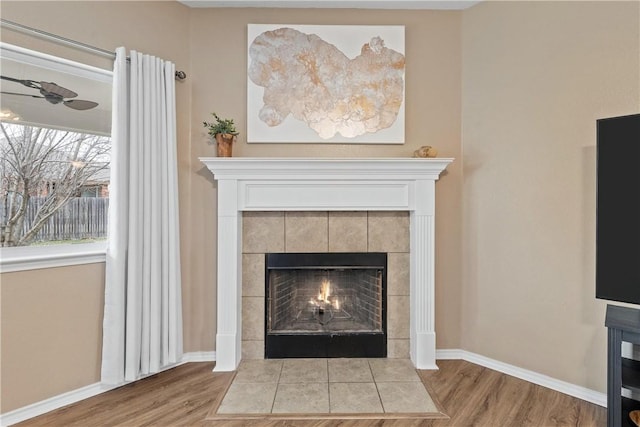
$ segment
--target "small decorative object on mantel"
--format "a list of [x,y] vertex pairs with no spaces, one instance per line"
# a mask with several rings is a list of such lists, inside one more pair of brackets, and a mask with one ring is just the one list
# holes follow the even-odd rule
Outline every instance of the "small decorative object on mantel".
[[432,158],[437,156],[437,151],[434,147],[430,146],[423,146],[413,152],[413,156],[411,157],[418,158]]
[[217,153],[218,157],[232,157],[232,146],[235,141],[238,134],[233,119],[221,119],[215,112],[211,113],[215,120],[215,122],[211,122],[203,121],[204,127],[208,128],[208,134],[215,139],[217,146]]

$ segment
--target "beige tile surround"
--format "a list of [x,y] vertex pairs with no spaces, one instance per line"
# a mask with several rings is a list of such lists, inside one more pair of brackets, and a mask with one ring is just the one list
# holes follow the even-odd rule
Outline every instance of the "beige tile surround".
[[309,212],[243,212],[242,231],[242,279],[242,359],[264,359],[264,274],[264,254],[272,252],[388,252],[387,293],[388,358],[409,358],[409,212],[323,212],[314,211]]

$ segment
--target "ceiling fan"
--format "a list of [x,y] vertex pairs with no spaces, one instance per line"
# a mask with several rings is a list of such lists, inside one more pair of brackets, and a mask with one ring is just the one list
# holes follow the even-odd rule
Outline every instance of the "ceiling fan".
[[23,80],[5,76],[0,76],[1,79],[16,82],[28,87],[39,90],[41,96],[21,93],[1,91],[2,94],[25,96],[44,99],[53,104],[57,104],[62,103],[68,107],[77,110],[87,110],[95,107],[99,104],[92,101],[84,100],[64,99],[67,98],[75,98],[78,94],[53,82],[39,82],[32,80]]

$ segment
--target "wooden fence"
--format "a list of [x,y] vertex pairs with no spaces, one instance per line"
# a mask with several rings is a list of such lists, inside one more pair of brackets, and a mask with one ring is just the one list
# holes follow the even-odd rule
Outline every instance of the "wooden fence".
[[[66,240],[72,240],[106,238],[107,234],[109,198],[79,197],[71,199],[52,216],[38,233],[33,241],[38,242]],[[43,197],[31,197],[28,205],[24,223],[24,232],[30,229],[39,208],[47,199]],[[5,217],[6,213],[4,201],[0,199],[0,220],[3,225],[6,221]]]

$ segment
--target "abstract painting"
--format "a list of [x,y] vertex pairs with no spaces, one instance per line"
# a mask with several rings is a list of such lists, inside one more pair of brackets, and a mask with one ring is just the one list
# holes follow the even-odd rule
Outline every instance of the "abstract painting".
[[248,27],[248,94],[247,139],[249,143],[375,143],[404,144],[405,70],[404,41],[404,26],[271,25],[251,23]]

